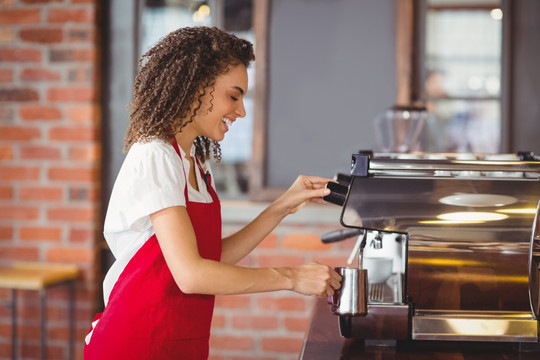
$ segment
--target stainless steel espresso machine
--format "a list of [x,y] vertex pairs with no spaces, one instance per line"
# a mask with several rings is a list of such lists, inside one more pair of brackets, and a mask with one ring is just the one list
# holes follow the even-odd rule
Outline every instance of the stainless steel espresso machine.
[[[386,340],[446,340],[539,343],[540,289],[540,218],[538,214],[540,195],[540,159],[531,153],[489,155],[473,154],[387,154],[366,152],[353,155],[350,173],[336,175],[337,182],[327,185],[332,191],[325,199],[342,207],[341,222],[345,229],[322,236],[325,243],[356,236],[358,240],[349,260],[349,267],[364,272],[367,279],[364,285],[355,285],[354,301],[366,301],[365,311],[353,313],[340,312],[338,307],[351,300],[351,295],[342,293],[331,310],[338,317],[341,335],[345,337]],[[358,264],[352,259],[358,255]]]

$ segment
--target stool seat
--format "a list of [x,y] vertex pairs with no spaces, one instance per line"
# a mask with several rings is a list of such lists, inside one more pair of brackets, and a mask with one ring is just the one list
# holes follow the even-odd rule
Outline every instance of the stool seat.
[[11,301],[12,323],[12,359],[18,359],[17,338],[17,290],[35,290],[39,292],[40,296],[41,354],[41,359],[46,359],[46,293],[48,288],[57,285],[69,285],[69,323],[70,332],[69,347],[69,358],[73,359],[74,355],[73,350],[75,323],[74,302],[75,302],[74,287],[74,283],[79,274],[79,270],[75,265],[69,264],[48,263],[38,262],[15,262],[11,267],[0,266],[0,288],[7,288],[11,289],[12,297]]
[[16,262],[10,267],[0,267],[0,288],[4,288],[28,290],[38,290],[64,282],[76,279],[79,275],[79,271],[75,265],[65,264],[46,263],[24,262]]

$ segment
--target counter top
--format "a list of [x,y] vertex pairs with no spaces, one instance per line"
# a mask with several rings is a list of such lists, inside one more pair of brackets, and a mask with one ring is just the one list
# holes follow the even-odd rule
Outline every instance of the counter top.
[[318,299],[315,304],[310,325],[307,331],[302,352],[299,359],[304,360],[352,360],[361,359],[365,360],[376,359],[392,360],[396,359],[403,360],[420,360],[424,359],[435,360],[444,360],[448,359],[457,360],[536,360],[540,359],[540,346],[536,344],[523,344],[522,351],[517,350],[518,344],[501,343],[437,341],[400,341],[394,346],[371,346],[361,339],[347,339],[340,336],[339,331],[338,318],[330,313],[330,308],[325,299]]

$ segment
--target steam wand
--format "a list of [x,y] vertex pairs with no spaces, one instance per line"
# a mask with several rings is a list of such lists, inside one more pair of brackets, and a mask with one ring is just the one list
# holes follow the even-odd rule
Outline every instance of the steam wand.
[[364,230],[363,234],[361,237],[359,236],[347,261],[347,264],[350,266],[353,262],[355,257],[358,256],[358,269],[362,270],[363,268],[363,252],[367,242],[367,230]]

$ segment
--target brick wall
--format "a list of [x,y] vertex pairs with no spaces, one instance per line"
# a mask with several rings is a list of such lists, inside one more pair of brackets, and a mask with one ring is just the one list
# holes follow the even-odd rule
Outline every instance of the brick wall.
[[[99,214],[100,145],[99,140],[100,117],[97,30],[97,0],[0,0],[0,265],[8,265],[17,260],[69,263],[77,263],[82,273],[76,285],[77,359],[82,359],[82,340],[94,311],[97,263],[95,253]],[[68,334],[67,313],[67,290],[59,286],[48,293],[48,359],[66,359]],[[19,349],[22,359],[39,358],[40,340],[38,295],[31,291],[19,291]],[[2,288],[0,295],[0,359],[11,358],[11,315],[4,305],[9,298],[10,293]]]
[[[100,192],[100,146],[99,59],[101,46],[98,42],[100,25],[97,0],[0,0],[0,266],[19,260],[76,263],[83,272],[76,286],[76,359],[82,359],[83,339],[98,305],[97,292],[101,285],[97,245],[101,241]],[[211,359],[245,359],[286,360],[299,358],[314,299],[283,291],[274,293],[217,297],[211,342]],[[241,263],[246,266],[293,266],[315,260],[334,266],[342,266],[352,246],[352,239],[333,245],[321,245],[320,235],[339,226],[336,212],[320,218],[311,216],[307,208],[299,215],[293,215],[262,243],[258,249]],[[53,287],[48,296],[48,359],[67,359],[67,290]],[[39,303],[37,293],[29,291],[19,291],[19,348],[22,359],[39,359]],[[9,291],[0,288],[0,360],[11,358],[11,315],[3,303],[9,299]],[[224,223],[224,233],[229,233],[243,226],[246,222],[228,213]],[[240,209],[224,208],[227,212],[246,212],[250,220],[260,209],[260,205],[246,204]]]
[[[250,359],[271,360],[289,360],[298,359],[312,312],[314,298],[287,291],[256,294],[231,296],[217,296],[212,327],[210,359],[215,360],[246,360]],[[291,266],[301,265],[310,261],[316,261],[333,266],[345,266],[347,258],[353,247],[355,239],[349,239],[333,244],[324,244],[319,240],[322,234],[339,228],[339,214],[332,210],[314,214],[308,209],[303,209],[296,215],[292,215],[261,243],[257,249],[239,264],[252,267]],[[237,223],[224,219],[224,234],[230,233],[240,228],[245,223]],[[254,206],[250,213],[255,214],[261,209]]]

